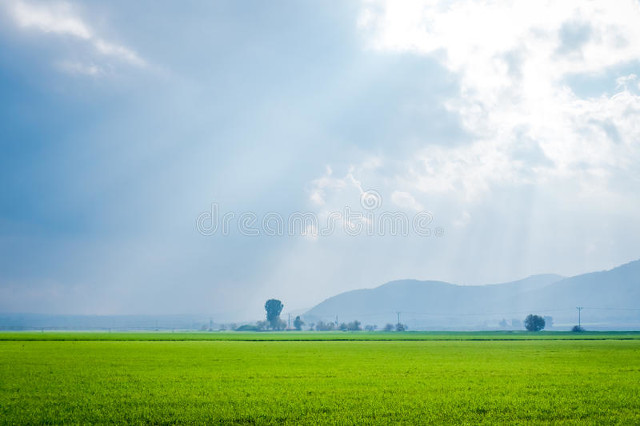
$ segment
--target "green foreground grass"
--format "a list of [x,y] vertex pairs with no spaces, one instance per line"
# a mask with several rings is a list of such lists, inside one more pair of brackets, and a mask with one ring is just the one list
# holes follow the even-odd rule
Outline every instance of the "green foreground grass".
[[281,332],[168,332],[164,331],[148,332],[112,332],[70,331],[20,331],[16,332],[0,332],[0,341],[210,341],[348,341],[357,340],[374,341],[471,340],[640,340],[640,331],[627,331],[585,332],[577,333],[562,331],[557,332],[553,331],[530,332],[522,331],[490,331],[444,332],[414,331],[406,332],[304,332],[291,331]]
[[275,424],[354,423],[600,423],[640,424],[640,339],[608,334],[608,340],[467,340],[331,341],[231,341],[175,341],[140,339],[100,340],[103,335],[89,333],[94,339],[74,340],[9,340],[0,341],[0,424],[81,423],[271,423]]

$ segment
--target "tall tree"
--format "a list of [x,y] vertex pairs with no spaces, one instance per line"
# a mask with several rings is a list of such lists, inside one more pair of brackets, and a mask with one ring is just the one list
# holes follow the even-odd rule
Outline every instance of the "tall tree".
[[525,328],[529,331],[539,331],[545,328],[545,320],[541,316],[529,314],[526,318],[524,324],[525,324]]
[[270,299],[266,301],[265,306],[266,314],[266,318],[270,325],[272,329],[280,329],[280,314],[284,306],[280,300],[276,299]]

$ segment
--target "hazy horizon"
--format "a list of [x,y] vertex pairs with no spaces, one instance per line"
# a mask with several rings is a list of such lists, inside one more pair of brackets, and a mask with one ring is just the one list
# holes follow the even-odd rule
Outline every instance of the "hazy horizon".
[[[215,324],[229,324],[233,323],[246,324],[261,320],[264,316],[264,305],[259,304],[251,307],[253,311],[238,315],[238,311],[221,311],[185,312],[177,313],[156,312],[138,313],[134,312],[113,314],[106,313],[102,314],[87,314],[72,312],[57,313],[49,312],[31,312],[5,311],[0,313],[8,316],[17,315],[39,315],[56,317],[57,316],[73,316],[124,317],[144,317],[153,318],[186,317],[194,319],[207,320],[207,318]],[[387,285],[399,282],[415,281],[419,283],[439,282],[455,286],[470,287],[496,286],[518,284],[522,281],[537,277],[552,276],[556,278],[558,282],[567,278],[571,278],[575,276],[564,276],[557,274],[535,274],[510,281],[472,284],[465,284],[438,280],[407,278],[401,278],[382,283],[378,283],[369,287],[346,290],[317,301],[309,306],[291,309],[285,303],[282,315],[285,317],[299,315],[303,316],[313,308],[335,297],[354,290],[374,290]],[[578,274],[574,277],[601,272],[608,272],[608,270],[592,271]],[[616,329],[616,323],[605,324],[605,329]],[[632,263],[640,262],[640,259],[616,266],[626,266]],[[553,310],[542,309],[540,312],[553,313]],[[172,328],[167,324],[163,328]],[[153,328],[153,324],[146,327]],[[622,311],[630,308],[621,308]],[[140,323],[134,321],[134,325]],[[628,325],[622,328],[628,329]],[[591,309],[602,309],[592,307]],[[395,313],[393,309],[389,311]],[[530,311],[526,310],[521,313]]]

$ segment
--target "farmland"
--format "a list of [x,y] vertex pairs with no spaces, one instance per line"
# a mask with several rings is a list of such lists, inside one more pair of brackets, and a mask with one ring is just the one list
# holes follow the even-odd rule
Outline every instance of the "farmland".
[[5,424],[130,422],[137,423],[299,423],[336,422],[343,424],[366,422],[393,423],[529,422],[538,423],[640,423],[640,335],[636,333],[604,333],[582,334],[558,333],[120,333],[37,333],[0,333],[0,422]]

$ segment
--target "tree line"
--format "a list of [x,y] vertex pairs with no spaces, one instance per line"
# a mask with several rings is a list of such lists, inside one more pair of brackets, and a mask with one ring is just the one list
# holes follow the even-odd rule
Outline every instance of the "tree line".
[[[266,319],[262,321],[258,321],[255,325],[248,324],[235,328],[236,331],[268,331],[266,330],[280,331],[289,329],[289,324],[280,318],[284,305],[279,299],[270,299],[265,302]],[[357,320],[341,323],[321,320],[316,323],[311,323],[307,326],[307,330],[312,331],[378,331],[378,325],[366,325],[363,327],[361,322]],[[551,317],[543,317],[538,315],[530,314],[524,319],[524,326],[527,331],[537,332],[543,330],[547,325],[551,325],[552,321]],[[379,330],[387,332],[402,332],[408,330],[407,324],[398,323],[394,324],[388,323]],[[296,316],[293,322],[293,329],[301,331],[305,323],[300,316]],[[572,331],[584,331],[581,327],[576,326]]]
[[[259,321],[254,325],[244,325],[235,329],[238,331],[264,331],[268,330],[279,331],[288,329],[288,323],[280,318],[284,305],[279,299],[270,299],[265,302],[266,319],[263,321]],[[330,322],[319,321],[308,325],[307,330],[312,331],[362,331],[363,329],[367,331],[377,331],[378,325],[366,325],[363,327],[361,321],[355,320],[350,322]],[[388,323],[381,329],[384,331],[406,331],[408,328],[406,324],[394,324]],[[305,323],[300,316],[296,316],[293,322],[293,328],[298,331],[302,329]]]

